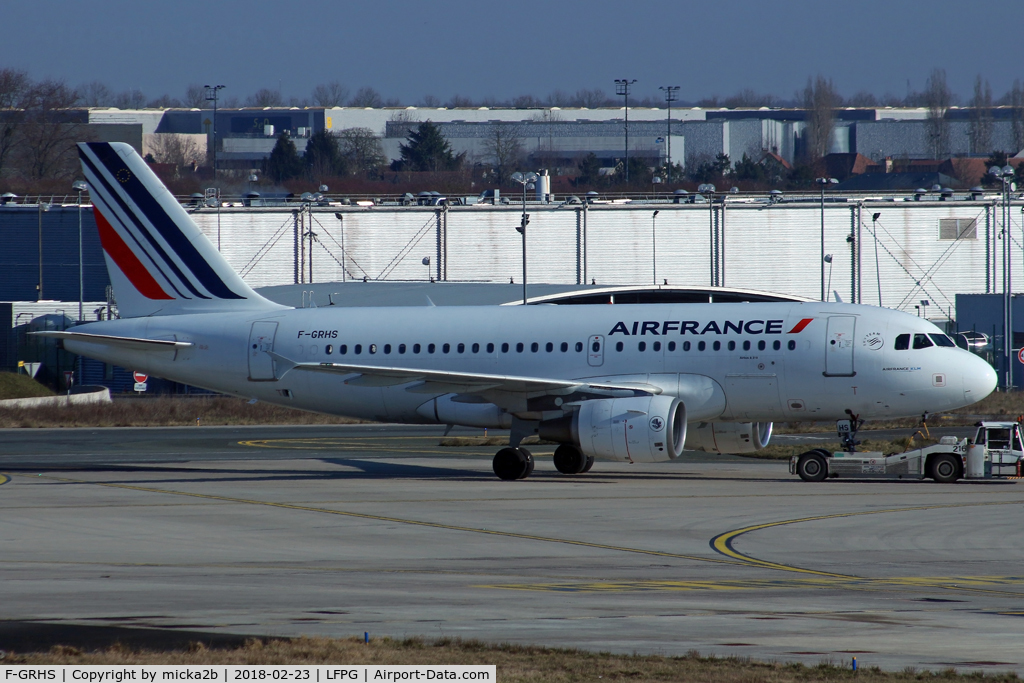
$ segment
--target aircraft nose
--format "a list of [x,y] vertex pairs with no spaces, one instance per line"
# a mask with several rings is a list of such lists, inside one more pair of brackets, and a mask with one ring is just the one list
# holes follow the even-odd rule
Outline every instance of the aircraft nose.
[[995,371],[989,363],[971,353],[969,358],[964,359],[963,382],[965,399],[971,403],[978,402],[993,392],[997,384],[997,376]]

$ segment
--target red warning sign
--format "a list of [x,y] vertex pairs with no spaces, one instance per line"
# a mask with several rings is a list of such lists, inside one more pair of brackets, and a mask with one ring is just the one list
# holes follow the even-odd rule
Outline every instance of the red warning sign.
[[147,374],[141,372],[135,371],[133,374],[134,381],[137,383],[143,383],[147,382],[148,378]]

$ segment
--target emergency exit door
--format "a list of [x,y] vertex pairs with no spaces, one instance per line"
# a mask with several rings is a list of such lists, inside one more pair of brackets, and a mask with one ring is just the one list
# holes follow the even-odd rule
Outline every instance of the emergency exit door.
[[595,367],[602,366],[604,361],[604,337],[601,335],[593,335],[589,337],[587,344],[588,360],[589,365]]
[[832,316],[828,318],[826,344],[825,368],[824,375],[829,376],[854,376],[854,348],[855,316]]
[[248,350],[248,358],[249,380],[254,381],[271,381],[276,379],[274,369],[274,362],[269,352],[273,350],[274,341],[278,326],[278,322],[255,322],[252,326],[249,339]]

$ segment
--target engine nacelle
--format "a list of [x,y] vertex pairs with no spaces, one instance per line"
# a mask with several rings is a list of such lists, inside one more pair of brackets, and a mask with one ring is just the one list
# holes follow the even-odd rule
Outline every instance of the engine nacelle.
[[768,445],[772,434],[773,422],[755,423],[715,422],[717,423],[700,423],[689,430],[685,445],[686,450],[695,450],[718,453],[739,454],[755,452]]
[[601,459],[641,462],[656,462],[676,459],[683,451],[687,433],[686,410],[684,404],[676,397],[660,395],[623,398],[587,400],[577,410],[563,418],[541,422],[538,435],[544,439],[577,445],[586,455]]

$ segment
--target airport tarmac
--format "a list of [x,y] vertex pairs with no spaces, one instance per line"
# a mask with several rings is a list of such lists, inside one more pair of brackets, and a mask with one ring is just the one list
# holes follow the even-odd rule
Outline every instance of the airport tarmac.
[[1024,569],[1024,485],[1014,480],[937,484],[930,482],[833,480],[812,485],[788,474],[787,463],[701,454],[654,466],[598,462],[590,473],[569,478],[554,472],[549,447],[537,446],[537,470],[529,480],[502,483],[489,469],[493,448],[439,448],[440,428],[360,426],[22,430],[0,430],[0,647],[12,647],[10,633],[157,628],[210,634],[457,637],[625,652],[684,654],[690,650],[768,660],[842,663],[856,656],[861,666],[1024,672]]

